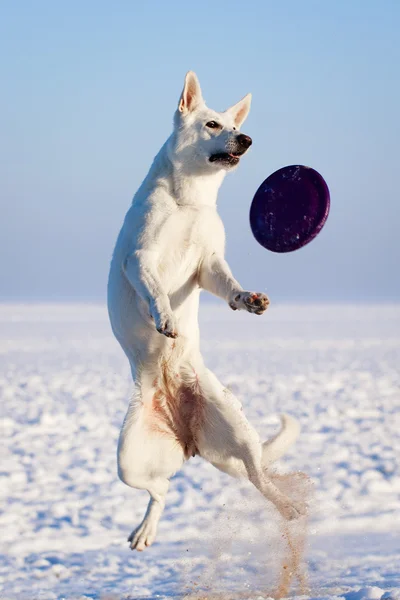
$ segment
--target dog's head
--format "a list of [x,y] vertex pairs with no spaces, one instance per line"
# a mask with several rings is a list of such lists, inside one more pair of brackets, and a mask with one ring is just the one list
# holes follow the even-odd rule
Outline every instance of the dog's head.
[[224,112],[220,113],[208,108],[203,99],[199,82],[194,72],[190,71],[186,75],[184,87],[180,98],[174,121],[175,126],[173,150],[174,156],[181,164],[188,165],[192,169],[203,171],[230,170],[238,164],[242,155],[246,152],[252,143],[251,138],[239,131],[250,110],[251,94],[246,95],[242,100]]

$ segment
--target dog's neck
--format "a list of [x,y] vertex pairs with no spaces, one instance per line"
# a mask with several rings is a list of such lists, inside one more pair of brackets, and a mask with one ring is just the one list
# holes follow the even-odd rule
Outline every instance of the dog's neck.
[[208,173],[188,174],[184,172],[184,169],[173,167],[172,173],[173,183],[173,196],[179,206],[187,205],[204,206],[210,206],[212,207],[216,205],[218,192],[224,178],[225,172],[221,170],[214,173]]
[[216,205],[218,192],[227,172],[223,170],[210,171],[200,170],[194,173],[192,165],[188,166],[181,162],[171,161],[167,149],[168,140],[155,158],[144,184],[151,181],[153,187],[161,187],[166,188],[169,194],[179,206],[206,206],[215,207]]

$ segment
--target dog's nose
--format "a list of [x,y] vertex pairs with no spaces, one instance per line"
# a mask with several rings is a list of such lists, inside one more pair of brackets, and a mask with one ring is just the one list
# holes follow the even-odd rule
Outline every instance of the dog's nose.
[[250,147],[252,143],[252,139],[248,136],[244,134],[240,134],[237,136],[237,140],[240,145],[246,149]]

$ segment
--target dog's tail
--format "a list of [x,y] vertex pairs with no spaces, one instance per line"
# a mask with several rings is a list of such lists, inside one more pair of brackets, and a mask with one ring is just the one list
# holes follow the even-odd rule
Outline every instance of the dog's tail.
[[293,417],[283,413],[280,417],[281,419],[281,429],[274,437],[262,444],[262,462],[264,467],[267,467],[282,456],[283,456],[288,449],[296,440],[300,432],[300,426],[298,421]]

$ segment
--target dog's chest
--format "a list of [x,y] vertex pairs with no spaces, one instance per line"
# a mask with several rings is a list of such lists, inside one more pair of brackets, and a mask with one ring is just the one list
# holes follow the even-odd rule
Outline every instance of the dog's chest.
[[160,267],[162,271],[169,270],[170,274],[178,278],[186,275],[190,275],[197,271],[199,263],[207,254],[211,252],[216,243],[216,239],[221,238],[219,218],[215,211],[207,207],[202,208],[192,207],[179,207],[168,219],[164,226],[160,236]]

